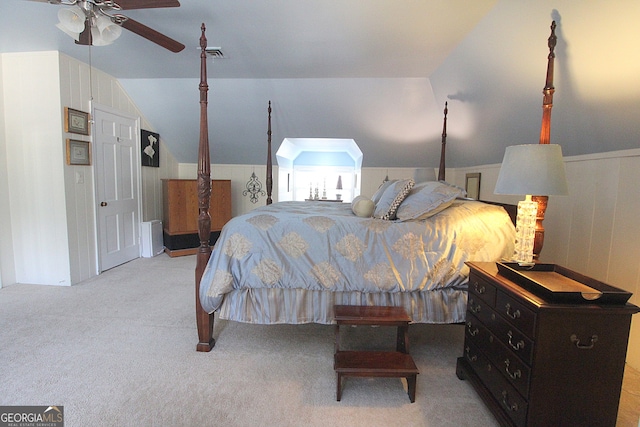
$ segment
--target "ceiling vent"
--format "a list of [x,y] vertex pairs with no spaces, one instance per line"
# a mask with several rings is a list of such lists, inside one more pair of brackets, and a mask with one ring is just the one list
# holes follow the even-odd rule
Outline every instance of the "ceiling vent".
[[224,59],[225,57],[220,47],[208,47],[204,49],[207,56],[216,59]]

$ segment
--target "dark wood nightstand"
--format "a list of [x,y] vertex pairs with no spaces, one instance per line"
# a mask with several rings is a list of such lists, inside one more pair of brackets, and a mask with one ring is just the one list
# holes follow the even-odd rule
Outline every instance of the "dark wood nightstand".
[[[340,402],[342,388],[341,384],[343,376],[366,377],[391,377],[406,378],[408,393],[411,403],[415,402],[416,382],[416,377],[419,372],[412,358],[409,354],[408,325],[411,320],[403,307],[380,307],[338,305],[334,307],[336,324],[335,331],[335,345],[334,366],[337,376],[337,389],[336,398]],[[340,351],[340,325],[366,325],[397,326],[396,351]]]
[[499,273],[495,263],[471,263],[465,337],[463,356],[458,358],[456,373],[461,380],[467,378],[502,426],[547,426],[584,425],[615,426],[619,403],[631,317],[639,308],[632,304],[560,303],[554,302],[524,288]]

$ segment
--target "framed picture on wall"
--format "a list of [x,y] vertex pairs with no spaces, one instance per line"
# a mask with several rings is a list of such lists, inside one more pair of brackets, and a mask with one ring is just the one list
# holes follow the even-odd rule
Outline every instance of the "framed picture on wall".
[[68,165],[91,165],[90,142],[69,139],[66,139],[66,159]]
[[86,135],[90,135],[89,118],[89,114],[81,111],[65,107],[64,122],[65,128],[65,132]]
[[160,134],[145,130],[141,130],[141,162],[142,166],[159,167],[159,135]]
[[466,176],[465,189],[467,193],[467,197],[473,199],[478,200],[479,198],[481,173],[467,173]]

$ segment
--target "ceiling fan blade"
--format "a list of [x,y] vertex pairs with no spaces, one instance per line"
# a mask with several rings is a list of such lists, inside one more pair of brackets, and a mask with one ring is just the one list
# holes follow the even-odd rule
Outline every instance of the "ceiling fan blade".
[[186,47],[181,43],[176,41],[130,18],[129,18],[121,24],[122,27],[143,37],[175,53],[182,51]]
[[180,4],[178,0],[115,0],[114,2],[120,6],[124,10],[154,8],[179,7]]

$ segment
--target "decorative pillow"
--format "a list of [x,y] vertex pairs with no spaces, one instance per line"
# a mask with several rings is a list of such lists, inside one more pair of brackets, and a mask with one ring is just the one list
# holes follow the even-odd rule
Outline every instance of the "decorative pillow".
[[396,182],[399,181],[395,179],[393,180],[388,180],[383,182],[378,189],[374,194],[371,199],[373,200],[374,204],[377,204],[385,190],[390,186]]
[[397,210],[397,219],[404,221],[425,219],[438,213],[450,206],[456,198],[465,196],[466,192],[460,188],[450,185],[443,181],[439,182],[424,182],[417,185],[412,189]]
[[351,205],[352,210],[355,215],[359,217],[365,217],[367,218],[372,216],[375,209],[375,205],[373,201],[365,196],[359,195],[354,198]]
[[405,180],[400,180],[387,187],[380,199],[376,204],[374,213],[374,217],[385,220],[392,220],[396,219],[396,211],[411,189],[415,183],[413,179],[409,179]]

